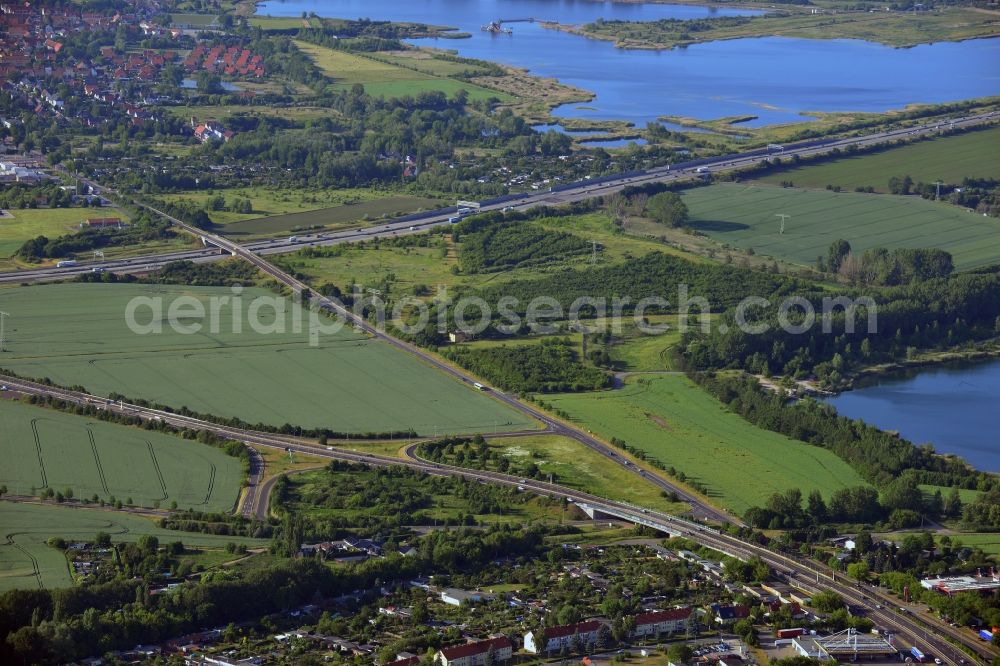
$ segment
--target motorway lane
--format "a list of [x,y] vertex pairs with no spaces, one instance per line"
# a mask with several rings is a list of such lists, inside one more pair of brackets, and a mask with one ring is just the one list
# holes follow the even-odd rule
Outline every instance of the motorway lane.
[[[697,168],[704,168],[706,173],[722,173],[757,164],[769,156],[764,148],[746,153],[700,159],[667,167],[659,167],[637,173],[603,177],[556,186],[553,191],[527,193],[483,206],[482,212],[501,210],[508,207],[521,211],[540,205],[558,205],[616,193],[625,187],[655,182],[672,182],[700,177]],[[418,219],[410,218],[377,226],[300,235],[295,242],[287,239],[256,241],[244,246],[262,256],[291,252],[307,247],[320,247],[384,237],[410,235],[449,224],[448,219],[456,214],[454,207],[423,213]],[[50,267],[0,274],[0,282],[42,282],[59,280],[90,272],[96,268],[129,274],[149,272],[160,268],[169,261],[187,259],[197,262],[216,261],[230,254],[208,249],[181,252],[132,259],[82,263],[76,267],[60,269]],[[1000,119],[1000,111],[946,121],[936,121],[904,129],[897,129],[864,136],[810,141],[786,146],[779,156],[786,159],[796,155],[804,157],[848,148],[854,146],[862,147],[894,140],[932,134],[945,129],[958,129],[993,123]],[[111,188],[102,188],[106,192],[115,193]],[[101,191],[100,185],[90,183]]]
[[[692,521],[594,496],[558,485],[491,472],[460,468],[412,459],[403,459],[306,445],[293,438],[229,427],[171,413],[124,403],[113,403],[104,398],[18,379],[4,377],[5,384],[22,393],[49,396],[79,405],[93,405],[116,412],[149,420],[162,421],[176,427],[201,429],[254,446],[296,451],[320,457],[379,466],[403,465],[438,476],[460,476],[468,479],[517,487],[541,495],[581,502],[612,515],[626,516],[633,522],[651,522],[664,531],[673,532],[726,554],[742,558],[758,556],[780,575],[787,574],[809,588],[834,590],[853,606],[864,608],[877,623],[931,655],[938,656],[950,664],[957,664],[964,660],[971,663],[987,662],[993,655],[991,649],[971,635],[954,630],[933,629],[955,638],[975,651],[981,659],[974,659],[926,629],[913,615],[892,612],[896,602],[874,590],[859,591],[855,583],[850,583],[821,564],[795,556],[784,555]],[[880,610],[866,595],[882,601]],[[258,497],[267,496],[264,484]],[[257,517],[266,518],[266,507]]]

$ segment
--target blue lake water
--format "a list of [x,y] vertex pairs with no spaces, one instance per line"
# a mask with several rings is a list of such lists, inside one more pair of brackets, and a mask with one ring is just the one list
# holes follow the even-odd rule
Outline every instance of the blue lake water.
[[572,24],[589,22],[598,18],[644,20],[749,14],[753,11],[689,6],[561,0],[381,0],[376,3],[357,0],[270,0],[259,5],[260,15],[299,16],[303,11],[331,17],[413,21],[452,26],[472,34],[470,39],[425,39],[412,43],[456,50],[460,55],[507,63],[596,93],[594,101],[560,107],[554,115],[565,117],[626,120],[641,126],[663,114],[704,119],[752,115],[759,117],[747,125],[805,121],[805,111],[885,111],[916,103],[937,103],[1000,94],[1000,39],[982,39],[897,49],[859,40],[813,40],[773,37],[721,41],[668,51],[623,50],[606,41],[593,40],[543,28],[537,23],[511,23],[514,35],[492,35],[481,31],[479,26],[496,19],[534,18]]
[[958,454],[979,469],[1000,473],[1000,359],[982,362],[949,364],[928,367],[892,377],[880,378],[867,385],[826,400],[843,415],[860,419],[886,430],[894,430],[915,443],[932,443],[938,452]]

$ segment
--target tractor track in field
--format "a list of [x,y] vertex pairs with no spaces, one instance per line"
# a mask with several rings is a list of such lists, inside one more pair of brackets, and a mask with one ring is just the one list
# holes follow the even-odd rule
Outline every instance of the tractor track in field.
[[35,443],[41,478],[43,488],[48,486],[47,475],[45,469],[40,438],[37,427],[38,418],[33,418],[31,421],[31,426]]
[[210,470],[210,478],[208,488],[204,499],[202,504],[208,504],[214,489],[214,485],[216,476],[216,465],[213,463],[211,463]]
[[37,559],[30,551],[15,541],[13,537],[16,536],[16,533],[12,533],[5,535],[8,545],[11,545],[25,555],[29,560],[31,564],[33,572],[31,575],[34,578],[39,589],[44,589],[41,578],[41,574]]
[[166,500],[168,496],[166,485],[152,443],[148,440],[145,441],[153,464],[154,470],[157,476],[162,492],[162,497],[160,500]]
[[110,493],[101,461],[98,452],[95,438],[92,429],[88,427],[87,430],[90,443],[102,487],[106,494],[110,495]]

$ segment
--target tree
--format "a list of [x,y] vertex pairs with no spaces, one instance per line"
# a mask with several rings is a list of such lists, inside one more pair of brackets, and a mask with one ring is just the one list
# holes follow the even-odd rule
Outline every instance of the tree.
[[945,516],[949,518],[956,518],[961,516],[962,512],[962,503],[960,498],[959,489],[956,487],[952,487],[945,501],[943,511]]
[[647,204],[647,212],[657,222],[672,227],[682,226],[687,222],[689,214],[688,208],[679,195],[673,192],[662,192],[650,198]]
[[103,532],[98,532],[95,538],[95,544],[99,547],[107,547],[111,545],[111,537],[109,533]]
[[670,661],[675,664],[687,664],[693,658],[693,650],[687,643],[674,643],[668,649],[667,654]]
[[828,514],[826,505],[819,490],[814,490],[810,494],[808,498],[807,512],[814,524],[822,524],[826,521]]
[[850,243],[843,239],[838,239],[831,244],[828,251],[828,255],[826,263],[828,270],[832,273],[839,273],[844,258],[851,254],[852,249]]
[[867,564],[863,562],[848,564],[847,571],[849,576],[859,581],[863,581],[867,579],[869,574],[869,568]]
[[146,554],[154,554],[157,552],[159,545],[158,538],[152,535],[141,535],[138,540],[137,543],[141,551]]

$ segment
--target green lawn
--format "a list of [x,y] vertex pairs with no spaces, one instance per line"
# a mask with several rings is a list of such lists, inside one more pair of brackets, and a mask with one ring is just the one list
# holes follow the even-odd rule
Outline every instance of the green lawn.
[[[410,355],[348,329],[319,335],[315,346],[309,345],[310,316],[263,289],[246,289],[240,297],[241,331],[234,328],[232,303],[211,300],[234,295],[228,288],[174,287],[155,285],[64,284],[0,290],[0,311],[8,312],[6,351],[0,364],[24,376],[47,377],[60,384],[79,384],[102,396],[115,392],[164,404],[275,425],[290,423],[308,427],[325,427],[341,432],[365,432],[414,429],[425,435],[487,431],[496,425],[512,429],[531,427],[531,421],[496,400],[438,372]],[[179,318],[182,324],[203,325],[200,333],[184,334],[165,324],[161,333],[135,334],[126,323],[125,312],[131,298],[146,297],[162,303],[162,320],[177,297],[190,296],[192,305],[201,303],[206,315]],[[152,307],[142,306],[134,320],[147,325],[154,319]],[[275,318],[273,302],[286,309],[285,317]],[[258,296],[275,301],[262,301],[259,312],[251,307]],[[216,302],[218,315],[212,317],[212,302]]]
[[76,498],[89,498],[95,495],[106,500],[112,496],[123,501],[131,498],[136,505],[150,507],[157,500],[164,508],[176,500],[178,507],[210,511],[231,511],[240,492],[242,473],[240,461],[213,447],[176,437],[90,419],[8,401],[0,401],[0,456],[9,461],[0,468],[0,481],[14,494],[29,494],[32,488],[39,490],[47,487],[60,492],[71,487]]
[[[741,248],[752,248],[756,253],[808,265],[815,264],[817,256],[825,256],[831,243],[838,239],[846,239],[856,253],[874,247],[901,248],[939,248],[952,253],[957,270],[965,270],[1000,262],[1000,220],[971,213],[950,204],[928,201],[915,196],[908,197],[731,184],[719,184],[687,191],[682,195],[690,211],[691,227],[722,243]],[[780,233],[778,213],[789,214],[784,234]]]
[[73,582],[67,561],[62,552],[45,544],[49,538],[57,536],[69,541],[76,540],[92,541],[98,532],[109,532],[114,542],[133,541],[144,535],[155,535],[161,543],[181,541],[187,546],[202,548],[223,548],[228,542],[243,543],[250,547],[267,546],[267,540],[230,536],[219,536],[168,530],[157,527],[152,520],[136,515],[105,510],[0,502],[0,521],[4,538],[0,545],[0,591],[17,588],[54,588],[71,586]]
[[594,393],[545,396],[545,401],[568,413],[575,422],[607,439],[618,437],[706,486],[711,497],[740,515],[752,505],[761,505],[772,492],[798,487],[806,494],[817,488],[827,499],[836,489],[865,483],[854,470],[832,453],[753,426],[727,409],[683,375],[631,378],[621,390]]
[[128,218],[115,209],[98,210],[90,208],[57,208],[43,209],[14,209],[6,211],[14,217],[0,216],[0,257],[5,258],[14,254],[24,242],[40,235],[55,237],[79,231],[79,224],[89,217],[117,217]]
[[348,88],[358,83],[362,84],[369,95],[387,97],[414,96],[426,91],[442,91],[452,96],[460,90],[465,90],[471,100],[497,98],[503,100],[510,99],[509,95],[458,80],[406,68],[364,56],[328,48],[296,40],[295,45],[313,60],[317,67],[333,80],[336,88]]
[[1000,127],[985,129],[916,143],[872,154],[853,156],[790,169],[763,176],[759,181],[777,185],[784,181],[792,181],[796,187],[824,188],[828,185],[838,185],[847,190],[862,186],[873,186],[878,192],[888,192],[888,182],[891,177],[909,174],[916,182],[934,182],[940,179],[947,183],[958,184],[966,177],[985,177],[1000,179],[1000,160],[996,159],[1000,146]]
[[634,473],[608,461],[606,457],[569,438],[558,436],[540,435],[510,439],[501,438],[488,440],[490,447],[499,451],[511,461],[515,468],[519,462],[533,461],[544,474],[553,473],[555,482],[595,495],[669,512],[677,512],[687,509],[686,505],[672,503],[662,497],[658,488],[645,480],[638,479]]

